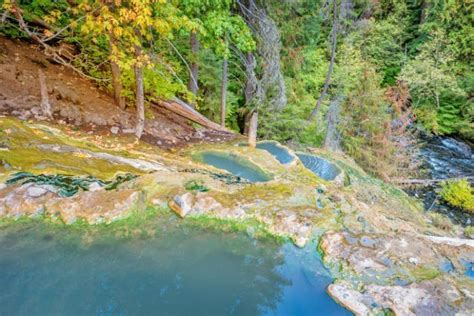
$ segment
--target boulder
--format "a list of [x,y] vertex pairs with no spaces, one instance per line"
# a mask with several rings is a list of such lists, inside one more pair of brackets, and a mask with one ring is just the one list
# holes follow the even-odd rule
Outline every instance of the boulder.
[[113,126],[112,128],[111,126],[111,130],[110,128],[112,134],[118,134],[119,130],[120,131],[119,127],[115,126]]
[[48,190],[40,186],[30,186],[26,191],[26,195],[30,198],[36,198],[41,196],[47,193],[48,191]]
[[188,192],[182,195],[175,195],[175,196],[169,203],[169,207],[177,214],[181,217],[184,218],[191,210],[192,206],[194,202],[194,197],[192,193]]

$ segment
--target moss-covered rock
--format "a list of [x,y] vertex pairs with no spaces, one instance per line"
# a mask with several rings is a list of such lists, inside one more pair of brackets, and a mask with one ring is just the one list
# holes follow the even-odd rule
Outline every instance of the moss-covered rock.
[[[463,230],[454,224],[449,230],[438,226],[425,213],[420,202],[410,197],[401,190],[368,175],[350,159],[342,155],[318,150],[317,154],[338,167],[345,176],[344,185],[324,180],[311,172],[297,159],[291,164],[282,164],[268,152],[231,143],[201,144],[166,152],[126,137],[97,137],[59,127],[18,121],[10,118],[0,118],[0,132],[2,139],[0,150],[0,180],[4,181],[15,173],[21,171],[52,178],[59,174],[65,174],[80,178],[90,176],[103,181],[111,180],[118,174],[126,171],[139,176],[135,179],[123,182],[107,192],[99,186],[96,190],[85,191],[81,189],[71,197],[60,196],[57,186],[46,183],[33,183],[0,185],[0,216],[7,218],[37,217],[70,224],[71,229],[92,224],[107,224],[117,226],[127,236],[145,233],[138,226],[157,214],[150,210],[170,211],[169,206],[184,209],[182,224],[193,222],[246,231],[250,236],[269,235],[292,240],[297,246],[302,246],[312,239],[319,241],[319,249],[326,264],[336,278],[346,281],[333,287],[332,296],[356,312],[358,307],[371,312],[391,310],[401,313],[419,306],[418,294],[428,290],[432,304],[444,304],[450,312],[462,311],[473,305],[472,282],[466,272],[466,267],[474,261],[474,246],[471,239],[462,239]],[[250,183],[202,162],[199,154],[210,151],[233,157],[270,178],[265,182]],[[414,298],[412,302],[396,308],[396,303],[404,294]],[[452,288],[449,298],[442,298],[447,283]],[[442,268],[448,257],[453,267],[448,271]],[[180,199],[186,201],[186,205],[177,203]],[[370,300],[377,305],[366,304]]]

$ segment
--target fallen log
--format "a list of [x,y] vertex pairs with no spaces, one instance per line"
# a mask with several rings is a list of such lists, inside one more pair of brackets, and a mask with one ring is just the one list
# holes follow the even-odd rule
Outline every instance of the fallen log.
[[465,177],[458,177],[442,179],[396,179],[391,182],[393,182],[397,184],[404,185],[421,185],[428,186],[430,185],[448,181],[456,181],[464,179],[468,180],[470,182],[474,181],[474,176],[469,176]]
[[152,102],[153,105],[162,107],[176,114],[200,125],[207,128],[220,131],[231,133],[229,130],[210,120],[195,110],[189,105],[183,101],[177,98],[173,98],[172,100],[161,100],[157,102]]

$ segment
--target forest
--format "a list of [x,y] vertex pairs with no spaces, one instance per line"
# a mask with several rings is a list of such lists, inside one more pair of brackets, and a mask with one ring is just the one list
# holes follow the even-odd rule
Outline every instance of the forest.
[[474,2],[470,0],[0,0],[0,285],[0,315],[404,315],[472,315],[474,305]]
[[387,179],[407,168],[405,156],[412,132],[416,129],[428,134],[453,135],[470,142],[474,141],[473,118],[474,114],[473,29],[472,3],[468,1],[416,0],[409,1],[389,0],[335,0],[331,1],[295,0],[188,0],[174,1],[154,0],[116,1],[32,0],[2,0],[2,35],[38,42],[59,61],[112,92],[119,107],[137,107],[137,137],[141,135],[149,101],[178,97],[183,99],[208,118],[236,132],[249,134],[249,127],[255,127],[258,137],[305,146],[325,147],[347,152],[369,171]]

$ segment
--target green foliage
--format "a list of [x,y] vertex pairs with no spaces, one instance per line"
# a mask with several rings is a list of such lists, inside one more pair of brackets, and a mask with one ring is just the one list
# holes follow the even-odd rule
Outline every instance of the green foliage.
[[355,82],[342,109],[342,121],[339,128],[343,137],[343,145],[346,151],[363,167],[369,171],[385,178],[389,178],[393,170],[394,165],[391,160],[393,156],[394,148],[387,136],[391,117],[388,111],[389,105],[384,96],[384,90],[380,88],[380,77],[370,65],[362,63],[359,68],[362,70],[358,82]]
[[404,45],[407,40],[408,34],[408,28],[410,21],[410,14],[407,4],[404,2],[393,1],[391,11],[392,13],[378,19],[375,18],[367,19],[358,32],[354,34],[357,38],[357,42],[365,59],[373,63],[383,75],[383,84],[394,85],[404,59]]
[[474,226],[468,226],[464,228],[464,236],[468,238],[474,239]]
[[448,182],[443,183],[441,192],[440,193],[441,196],[446,202],[455,207],[458,207],[466,211],[474,213],[474,189],[465,178],[461,180]]
[[[390,122],[394,117],[385,95],[387,89],[402,83],[408,85],[409,95],[404,105],[416,115],[418,126],[437,134],[456,134],[469,140],[474,141],[474,87],[473,56],[474,36],[472,8],[467,1],[402,1],[398,0],[352,1],[350,7],[337,0],[339,12],[336,61],[327,96],[322,104],[318,120],[310,123],[306,120],[317,102],[325,80],[330,58],[331,6],[325,1],[304,0],[292,1],[269,0],[257,2],[274,20],[279,29],[282,45],[280,65],[285,79],[287,106],[279,112],[263,107],[259,109],[259,137],[320,147],[325,139],[328,106],[332,100],[342,99],[338,128],[344,149],[368,170],[385,177],[394,163],[394,149],[389,140]],[[30,0],[17,2],[32,30],[41,35],[68,26],[57,39],[74,44],[80,51],[73,62],[76,67],[95,77],[110,78],[111,74],[108,62],[117,61],[121,69],[121,80],[124,87],[123,95],[131,101],[134,97],[134,66],[143,66],[146,97],[149,101],[176,96],[195,101],[198,111],[217,122],[220,115],[222,60],[227,57],[229,64],[226,125],[235,131],[244,131],[243,117],[247,111],[243,93],[246,81],[240,53],[254,51],[257,61],[256,76],[261,79],[264,60],[258,53],[256,41],[235,0],[193,0],[171,1],[154,0],[105,2],[97,0]],[[198,95],[194,97],[186,88],[189,78],[189,66],[194,63],[199,66]],[[11,37],[25,37],[12,18],[0,32]],[[201,45],[197,55],[191,51],[190,36],[195,33]],[[0,0],[4,11],[12,4],[11,0]],[[39,26],[34,20],[46,21],[52,29]]]
[[444,215],[437,213],[430,213],[429,215],[433,225],[436,227],[449,232],[450,231],[451,231],[453,227],[452,223],[448,217]]
[[206,192],[210,191],[208,190],[210,189],[205,186],[204,186],[202,182],[193,180],[185,184],[185,189],[189,191]]

